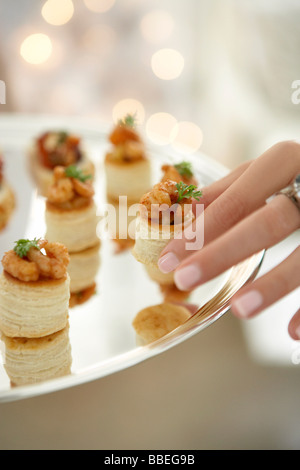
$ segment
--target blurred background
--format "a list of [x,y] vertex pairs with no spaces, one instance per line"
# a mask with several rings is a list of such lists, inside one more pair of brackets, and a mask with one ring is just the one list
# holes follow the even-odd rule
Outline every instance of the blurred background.
[[1,112],[12,112],[75,115],[109,123],[117,116],[132,110],[137,113],[139,120],[149,138],[162,145],[170,144],[184,146],[187,151],[201,150],[232,168],[242,160],[255,157],[267,147],[278,140],[296,136],[300,106],[292,103],[292,85],[298,78],[298,52],[300,37],[298,30],[300,7],[298,0],[209,0],[142,0],[21,0],[16,8],[11,2],[0,0],[0,79],[5,81],[7,86],[7,104],[0,107]]
[[[299,63],[300,31],[300,0],[96,0],[22,0],[15,2],[0,0],[0,79],[6,82],[6,105],[0,105],[0,113],[44,114],[77,116],[107,126],[128,112],[135,112],[147,139],[160,146],[171,146],[185,154],[201,151],[230,168],[247,159],[254,158],[280,139],[298,139],[300,106],[293,97],[295,82],[300,79]],[[208,448],[300,448],[299,372],[300,352],[298,343],[291,341],[287,333],[288,321],[299,306],[299,289],[247,325],[228,315],[211,328],[167,354],[101,381],[47,396],[1,406],[0,441],[1,448]],[[269,253],[264,268],[265,272],[299,244],[299,233]]]

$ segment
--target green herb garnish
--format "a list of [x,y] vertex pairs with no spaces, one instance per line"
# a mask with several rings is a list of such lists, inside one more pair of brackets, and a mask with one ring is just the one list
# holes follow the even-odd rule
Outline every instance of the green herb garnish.
[[178,193],[178,198],[177,202],[179,202],[184,199],[194,198],[195,200],[199,201],[200,197],[202,197],[202,192],[198,190],[196,186],[194,185],[189,185],[185,184],[182,182],[176,184],[176,186]]
[[183,176],[189,178],[193,177],[193,175],[192,166],[190,162],[187,162],[183,161],[183,162],[174,165],[175,168],[181,176]]
[[22,258],[26,257],[30,249],[33,248],[40,250],[38,243],[40,239],[33,239],[35,240],[21,239],[15,242],[16,246],[15,244],[14,250],[17,255],[21,258]]
[[68,133],[64,131],[60,131],[59,133],[58,131],[58,137],[57,144],[60,145],[64,143],[67,139],[68,137]]
[[133,128],[136,126],[136,112],[134,115],[130,114],[127,114],[123,119],[119,120],[119,125],[121,126],[125,126]]
[[92,175],[90,174],[86,175],[82,172],[83,171],[76,166],[77,165],[69,165],[65,170],[65,175],[68,177],[77,179],[83,183],[92,178]]

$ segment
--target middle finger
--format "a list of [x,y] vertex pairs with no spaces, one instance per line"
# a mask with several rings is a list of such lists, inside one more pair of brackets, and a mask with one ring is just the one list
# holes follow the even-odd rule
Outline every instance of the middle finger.
[[269,248],[279,242],[300,227],[300,214],[297,208],[286,196],[280,195],[275,198],[267,205],[252,214],[231,229],[224,235],[203,248],[203,249],[187,258],[178,268],[175,272],[174,279],[178,288],[186,291],[206,282],[227,270],[231,267],[263,249]]
[[[266,200],[274,193],[287,186],[299,171],[300,159],[300,145],[295,142],[282,142],[274,146],[253,162],[229,188],[207,207],[205,211],[204,240],[206,245],[227,231],[245,217],[264,205]],[[187,240],[184,236],[179,240],[172,240],[162,252],[159,263],[160,269],[164,272],[169,272],[175,269],[181,261],[191,255],[191,252],[185,251]]]

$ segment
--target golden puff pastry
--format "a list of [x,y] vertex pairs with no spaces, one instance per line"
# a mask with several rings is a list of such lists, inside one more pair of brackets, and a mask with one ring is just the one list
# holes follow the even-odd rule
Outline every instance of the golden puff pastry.
[[69,253],[73,253],[82,251],[99,244],[99,238],[97,234],[98,217],[97,216],[97,208],[93,199],[94,191],[89,175],[85,175],[77,166],[71,166],[66,169],[63,167],[56,167],[54,170],[54,183],[50,188],[48,192],[45,217],[46,221],[46,238],[50,241],[55,241],[61,243],[67,247]]
[[70,262],[68,268],[68,272],[70,276],[70,290],[71,294],[79,293],[89,288],[95,284],[95,279],[97,275],[100,265],[100,243],[93,247],[80,252],[70,254]]
[[172,272],[166,274],[161,272],[157,265],[145,265],[145,268],[149,277],[155,282],[161,286],[170,286],[174,284],[174,273]]
[[138,261],[146,265],[152,266],[156,267],[162,251],[171,240],[183,236],[184,229],[193,223],[194,217],[190,199],[183,199],[179,202],[179,194],[177,188],[176,183],[170,180],[154,185],[153,190],[146,194],[141,198],[140,205],[141,209],[137,219],[137,224],[135,240],[135,245],[133,249],[133,254]]
[[142,159],[129,163],[117,162],[106,159],[105,166],[106,177],[107,197],[118,202],[120,196],[126,196],[129,204],[137,203],[142,195],[151,187],[151,170],[150,161]]
[[71,347],[69,337],[69,330],[68,326],[62,330],[46,337],[33,339],[23,338],[11,338],[4,335],[1,338],[4,344],[4,367],[11,381],[12,385],[19,386],[33,384],[60,377],[70,374],[72,362]]
[[88,174],[95,175],[95,166],[81,146],[81,139],[78,137],[63,131],[49,131],[38,137],[29,150],[28,154],[30,170],[35,181],[40,194],[46,197],[49,189],[53,182],[53,171],[56,166],[62,166],[66,167],[70,165],[76,164],[84,173]]
[[139,205],[137,204],[134,206],[129,205],[126,200],[121,199],[117,202],[109,198],[108,198],[107,202],[108,202],[110,209],[107,220],[107,224],[108,234],[110,238],[115,242],[117,247],[116,252],[121,252],[133,247],[134,243],[135,235],[136,223],[135,223],[138,211]]
[[97,235],[97,224],[98,226],[97,209],[95,204],[93,201],[85,207],[66,211],[58,209],[53,205],[47,202],[45,215],[46,225],[47,228],[45,237],[50,241],[56,241],[65,245],[70,253],[73,253],[82,251],[99,244],[99,238]]
[[[137,226],[134,246],[132,252],[135,258],[140,262],[144,264],[156,267],[161,253],[170,241],[176,237],[180,237],[183,229],[181,225],[176,226],[168,225],[164,226],[155,222],[152,223],[142,215],[137,216]],[[193,219],[193,215],[191,211],[186,218],[185,223],[192,223]]]
[[68,310],[70,294],[70,280],[67,268],[69,261],[69,254],[63,245],[56,243],[51,243],[45,240],[19,240],[13,249],[5,253],[2,260],[4,270],[0,277],[0,329],[7,337],[19,337],[34,338],[46,336],[61,330],[66,327],[68,319]]
[[170,303],[163,303],[157,305],[148,307],[140,311],[133,320],[133,327],[136,333],[138,344],[145,345],[157,340],[169,333],[187,321],[191,317],[190,312],[185,307]]
[[135,118],[128,114],[123,120],[119,121],[110,134],[109,138],[112,148],[107,154],[105,160],[106,184],[107,194],[108,198],[118,201],[120,196],[126,196],[130,204],[138,202],[142,195],[151,188],[151,164],[146,154],[144,143],[137,132],[136,127]]
[[0,275],[0,329],[6,336],[13,337],[37,338],[49,335],[66,327],[68,319],[68,310],[70,293],[69,288],[70,283],[69,274],[59,280],[49,280],[33,282],[24,282],[16,279],[5,272]]

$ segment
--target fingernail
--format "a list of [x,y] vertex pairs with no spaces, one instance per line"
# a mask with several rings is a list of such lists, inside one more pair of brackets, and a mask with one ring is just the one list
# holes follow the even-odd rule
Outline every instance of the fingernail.
[[177,287],[177,288],[183,291],[187,291],[191,289],[196,286],[201,279],[202,278],[202,274],[200,268],[196,265],[190,265],[185,267],[184,267],[176,272],[175,271],[174,280]]
[[166,274],[171,272],[175,270],[180,263],[178,259],[174,253],[170,252],[165,254],[165,255],[161,257],[158,263],[159,268],[161,272]]
[[241,317],[245,318],[249,316],[258,309],[258,308],[262,306],[263,302],[263,297],[260,292],[256,291],[257,290],[252,290],[241,296],[234,301],[233,306],[234,311]]

